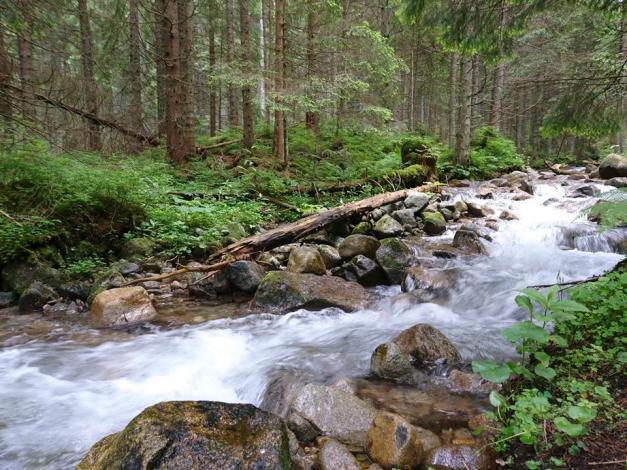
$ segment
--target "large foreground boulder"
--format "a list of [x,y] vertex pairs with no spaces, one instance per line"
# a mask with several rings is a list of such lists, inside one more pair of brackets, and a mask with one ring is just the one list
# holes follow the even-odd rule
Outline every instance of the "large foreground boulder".
[[127,326],[151,320],[157,316],[157,313],[146,290],[143,287],[137,286],[125,287],[107,290],[102,292],[97,295],[91,305],[91,320],[95,327],[112,327]]
[[337,307],[347,311],[353,311],[363,306],[368,299],[368,292],[359,284],[341,279],[335,276],[319,276],[311,274],[306,274],[287,272],[273,271],[266,275],[259,286],[254,299],[255,307],[274,313],[284,313],[301,308],[318,309],[329,307]]
[[404,242],[397,238],[388,238],[381,241],[381,245],[376,252],[376,260],[381,267],[385,272],[390,282],[395,283],[401,283],[405,269],[409,267],[414,260],[414,254],[411,248]]
[[297,413],[318,428],[322,434],[336,439],[345,444],[365,448],[367,441],[367,434],[376,413],[370,405],[348,392],[336,387],[314,384],[307,384],[299,392],[292,404],[292,412]]
[[604,159],[602,161],[599,167],[599,176],[603,179],[609,179],[617,177],[627,177],[627,158],[617,154],[610,154]]
[[123,431],[106,437],[94,445],[78,466],[78,470],[175,469],[205,469],[276,470],[291,469],[287,429],[283,421],[278,417],[249,405],[202,401],[161,402],[144,410],[130,422]]
[[397,344],[401,351],[413,357],[419,363],[428,362],[432,362],[440,359],[444,359],[450,363],[459,361],[460,357],[458,350],[445,335],[436,328],[427,324],[417,324],[401,332],[393,341]]

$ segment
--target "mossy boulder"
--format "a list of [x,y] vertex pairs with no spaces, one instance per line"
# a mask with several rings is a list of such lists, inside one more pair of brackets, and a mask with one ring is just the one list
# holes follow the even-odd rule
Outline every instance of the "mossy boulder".
[[380,242],[375,238],[371,236],[360,234],[355,234],[347,237],[339,244],[338,249],[340,256],[344,259],[352,259],[354,256],[361,255],[374,259],[376,252],[380,245]]
[[426,211],[421,214],[422,221],[423,219],[424,231],[429,235],[438,235],[444,233],[446,229],[446,220],[443,215],[439,212],[428,212]]
[[78,466],[78,470],[166,469],[188,469],[192,468],[253,470],[266,469],[288,470],[292,468],[290,457],[287,427],[280,418],[250,405],[202,401],[175,401],[160,403],[145,409],[129,423],[123,431],[106,437],[94,445]]
[[250,293],[254,293],[266,273],[265,269],[260,265],[254,261],[240,260],[230,264],[225,270],[225,274],[231,284],[236,288],[244,292]]
[[302,246],[300,247],[296,247],[291,250],[288,261],[287,268],[289,271],[297,273],[308,273],[320,275],[325,274],[326,268],[323,257],[315,247]]
[[385,273],[389,281],[393,283],[400,283],[403,277],[405,270],[411,265],[414,260],[414,255],[412,249],[404,242],[397,238],[388,238],[382,240],[379,248],[376,253],[376,260]]
[[401,169],[394,170],[387,176],[398,178],[407,187],[418,186],[430,180],[433,172],[426,166],[419,164],[413,164]]
[[627,177],[627,157],[624,157],[618,154],[610,154],[601,161],[599,168],[599,176],[603,179],[609,179],[617,177]]
[[56,294],[52,288],[38,281],[35,281],[26,289],[21,294],[18,302],[19,310],[22,312],[26,313],[43,308],[46,303],[57,298]]
[[120,254],[124,257],[130,260],[138,260],[149,256],[153,254],[156,248],[156,242],[149,238],[139,237],[137,238],[133,238],[125,241],[122,245]]
[[0,274],[1,284],[9,290],[15,292],[19,295],[30,286],[33,282],[38,281],[46,284],[54,288],[58,287],[66,280],[60,271],[43,262],[34,261],[36,262],[17,262],[8,264],[3,267]]
[[364,306],[369,297],[367,291],[359,284],[347,281],[335,276],[322,276],[282,271],[273,271],[266,275],[259,286],[255,295],[254,304],[257,309],[274,313],[286,313],[300,308],[319,309],[330,307],[335,307],[348,311],[353,311]]
[[399,235],[403,232],[403,228],[401,224],[392,217],[386,214],[377,221],[373,229],[378,238],[382,238],[393,237]]
[[387,379],[404,379],[410,377],[413,371],[409,355],[405,354],[394,342],[389,342],[378,345],[371,356],[370,369],[371,373],[379,377]]

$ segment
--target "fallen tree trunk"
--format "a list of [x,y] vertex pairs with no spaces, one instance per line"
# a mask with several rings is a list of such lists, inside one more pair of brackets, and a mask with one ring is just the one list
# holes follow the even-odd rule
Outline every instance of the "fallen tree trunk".
[[[127,136],[132,137],[152,146],[156,146],[159,145],[159,140],[153,136],[143,134],[127,128],[115,122],[106,119],[91,113],[69,105],[40,93],[34,93],[34,97],[38,100],[46,103],[58,108],[79,116],[93,123],[113,129]],[[19,93],[24,93],[21,88],[10,85],[4,85]]]
[[[245,238],[230,245],[217,252],[209,258],[209,261],[228,258],[240,258],[244,256],[248,256],[277,247],[281,245],[299,240],[336,222],[374,209],[378,207],[398,201],[406,197],[408,190],[400,190],[398,191],[379,194],[369,198],[354,202],[309,216],[292,223],[283,225],[267,231],[261,234]],[[422,187],[423,191],[429,187]]]
[[[384,193],[303,218],[293,223],[285,224],[260,234],[242,239],[218,251],[207,260],[208,264],[190,267],[184,267],[166,274],[137,279],[125,284],[130,285],[148,281],[161,281],[171,277],[190,272],[205,272],[209,275],[225,267],[234,261],[248,259],[261,252],[301,239],[326,227],[331,224],[353,216],[362,214],[381,206],[399,201],[405,198],[409,190],[401,190],[393,192]],[[415,189],[422,191],[434,191],[437,189],[432,185],[426,185]]]

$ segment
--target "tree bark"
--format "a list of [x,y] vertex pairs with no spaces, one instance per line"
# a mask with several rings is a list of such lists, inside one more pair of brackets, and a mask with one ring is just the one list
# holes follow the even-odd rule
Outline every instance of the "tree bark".
[[480,56],[477,54],[473,56],[471,70],[472,68],[472,80],[471,103],[470,109],[471,121],[471,133],[480,124],[481,116],[479,108],[480,95],[480,75],[482,62]]
[[17,36],[17,46],[19,59],[20,79],[20,84],[22,91],[22,115],[24,120],[28,121],[36,119],[36,113],[34,95],[35,91],[34,82],[34,73],[32,53],[32,43],[30,26],[26,20]]
[[[141,78],[141,41],[139,23],[138,0],[129,0],[129,72],[128,79],[130,94],[130,108],[129,112],[131,128],[141,133],[143,129],[142,81]],[[132,150],[141,151],[141,146],[137,145],[136,139]]]
[[[308,0],[307,5],[307,48],[306,53],[307,75],[307,86],[308,88],[307,93],[312,102],[314,98],[311,89],[317,72],[316,67],[316,53],[315,49],[316,31],[317,26],[316,23],[315,0]],[[319,130],[319,114],[317,111],[307,110],[305,117],[305,127],[317,133]]]
[[[226,0],[226,48],[227,62],[229,66],[232,66],[234,61],[234,41],[233,18],[233,0]],[[229,125],[234,127],[239,125],[238,106],[237,107],[236,87],[231,83],[229,83],[227,89],[229,113]]]
[[288,158],[286,150],[286,134],[284,118],[284,114],[281,108],[282,104],[282,94],[284,90],[285,69],[284,64],[284,50],[285,12],[287,0],[276,0],[275,5],[275,83],[276,104],[275,115],[275,128],[274,137],[275,157],[282,162],[286,167],[288,164]]
[[258,24],[259,30],[259,39],[258,48],[260,77],[258,83],[258,98],[260,115],[262,120],[266,121],[266,93],[265,76],[267,60],[266,59],[266,30],[265,9],[264,0],[262,0],[260,7],[261,7]]
[[7,120],[11,120],[13,116],[12,99],[8,87],[11,83],[11,79],[12,71],[4,40],[3,24],[0,24],[0,115]]
[[179,35],[180,67],[180,78],[183,109],[183,122],[182,137],[184,141],[183,145],[189,155],[195,153],[195,108],[194,103],[193,42],[192,0],[177,0],[177,11]]
[[166,67],[165,62],[166,50],[167,32],[163,26],[162,12],[166,9],[164,5],[165,0],[155,0],[153,8],[154,10],[154,25],[155,61],[156,83],[157,107],[157,135],[161,136],[165,135],[165,118],[166,98],[165,83]]
[[[83,77],[87,111],[94,115],[98,115],[98,92],[94,72],[94,57],[90,21],[87,0],[78,0],[81,44],[81,51],[82,73]],[[101,149],[102,145],[101,139],[100,126],[96,123],[89,121],[87,130],[88,134],[87,147],[89,150],[96,151]]]
[[524,101],[525,94],[524,89],[520,85],[516,92],[516,108],[517,108],[515,121],[516,133],[516,146],[519,152],[523,152],[524,148],[524,127],[525,119],[524,115],[525,109],[525,99]]
[[456,130],[457,92],[458,94],[457,83],[458,57],[456,52],[451,53],[449,80],[449,102],[448,125],[448,139],[449,147],[453,148],[455,142]]
[[[246,82],[242,88],[242,112],[243,134],[243,148],[250,149],[254,143],[254,121],[252,99],[252,88],[248,81],[249,77],[245,77]],[[252,64],[252,59],[250,39],[250,25],[249,0],[239,0],[240,22],[240,36],[243,65],[244,71],[249,71]]]
[[413,133],[416,129],[416,124],[415,120],[416,112],[415,105],[416,107],[416,83],[415,74],[416,70],[415,57],[415,52],[412,48],[410,62],[409,87],[409,131]]
[[215,80],[216,56],[216,42],[215,19],[212,13],[216,6],[214,2],[210,2],[210,7],[212,11],[209,12],[209,62],[210,72],[212,77],[210,86],[209,105],[209,133],[211,137],[215,136],[217,131],[217,96],[216,89],[218,85],[217,81]]
[[458,164],[466,166],[469,162],[469,151],[471,132],[471,111],[472,77],[472,58],[462,56],[460,64],[460,102],[458,118],[458,123],[456,137],[456,159]]

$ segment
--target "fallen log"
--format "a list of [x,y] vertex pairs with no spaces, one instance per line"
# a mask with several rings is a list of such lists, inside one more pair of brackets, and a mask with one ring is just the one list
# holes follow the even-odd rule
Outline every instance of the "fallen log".
[[[331,224],[353,216],[362,214],[378,207],[398,201],[406,197],[408,190],[400,190],[398,191],[379,194],[369,198],[354,202],[309,216],[292,223],[279,226],[260,234],[242,239],[220,250],[210,257],[208,262],[226,258],[235,258],[247,257],[301,239],[326,227]],[[430,184],[416,189],[424,191],[432,189]]]
[[[354,202],[309,216],[292,223],[285,224],[260,234],[242,239],[218,251],[207,260],[207,264],[190,267],[184,267],[168,273],[132,280],[124,285],[131,285],[148,281],[161,281],[182,274],[190,272],[206,272],[209,276],[235,261],[248,259],[261,252],[301,239],[326,227],[331,224],[400,200],[406,198],[408,190],[400,190],[393,192],[379,194],[369,198]],[[421,191],[436,191],[436,187],[432,185],[426,185],[415,189]]]

